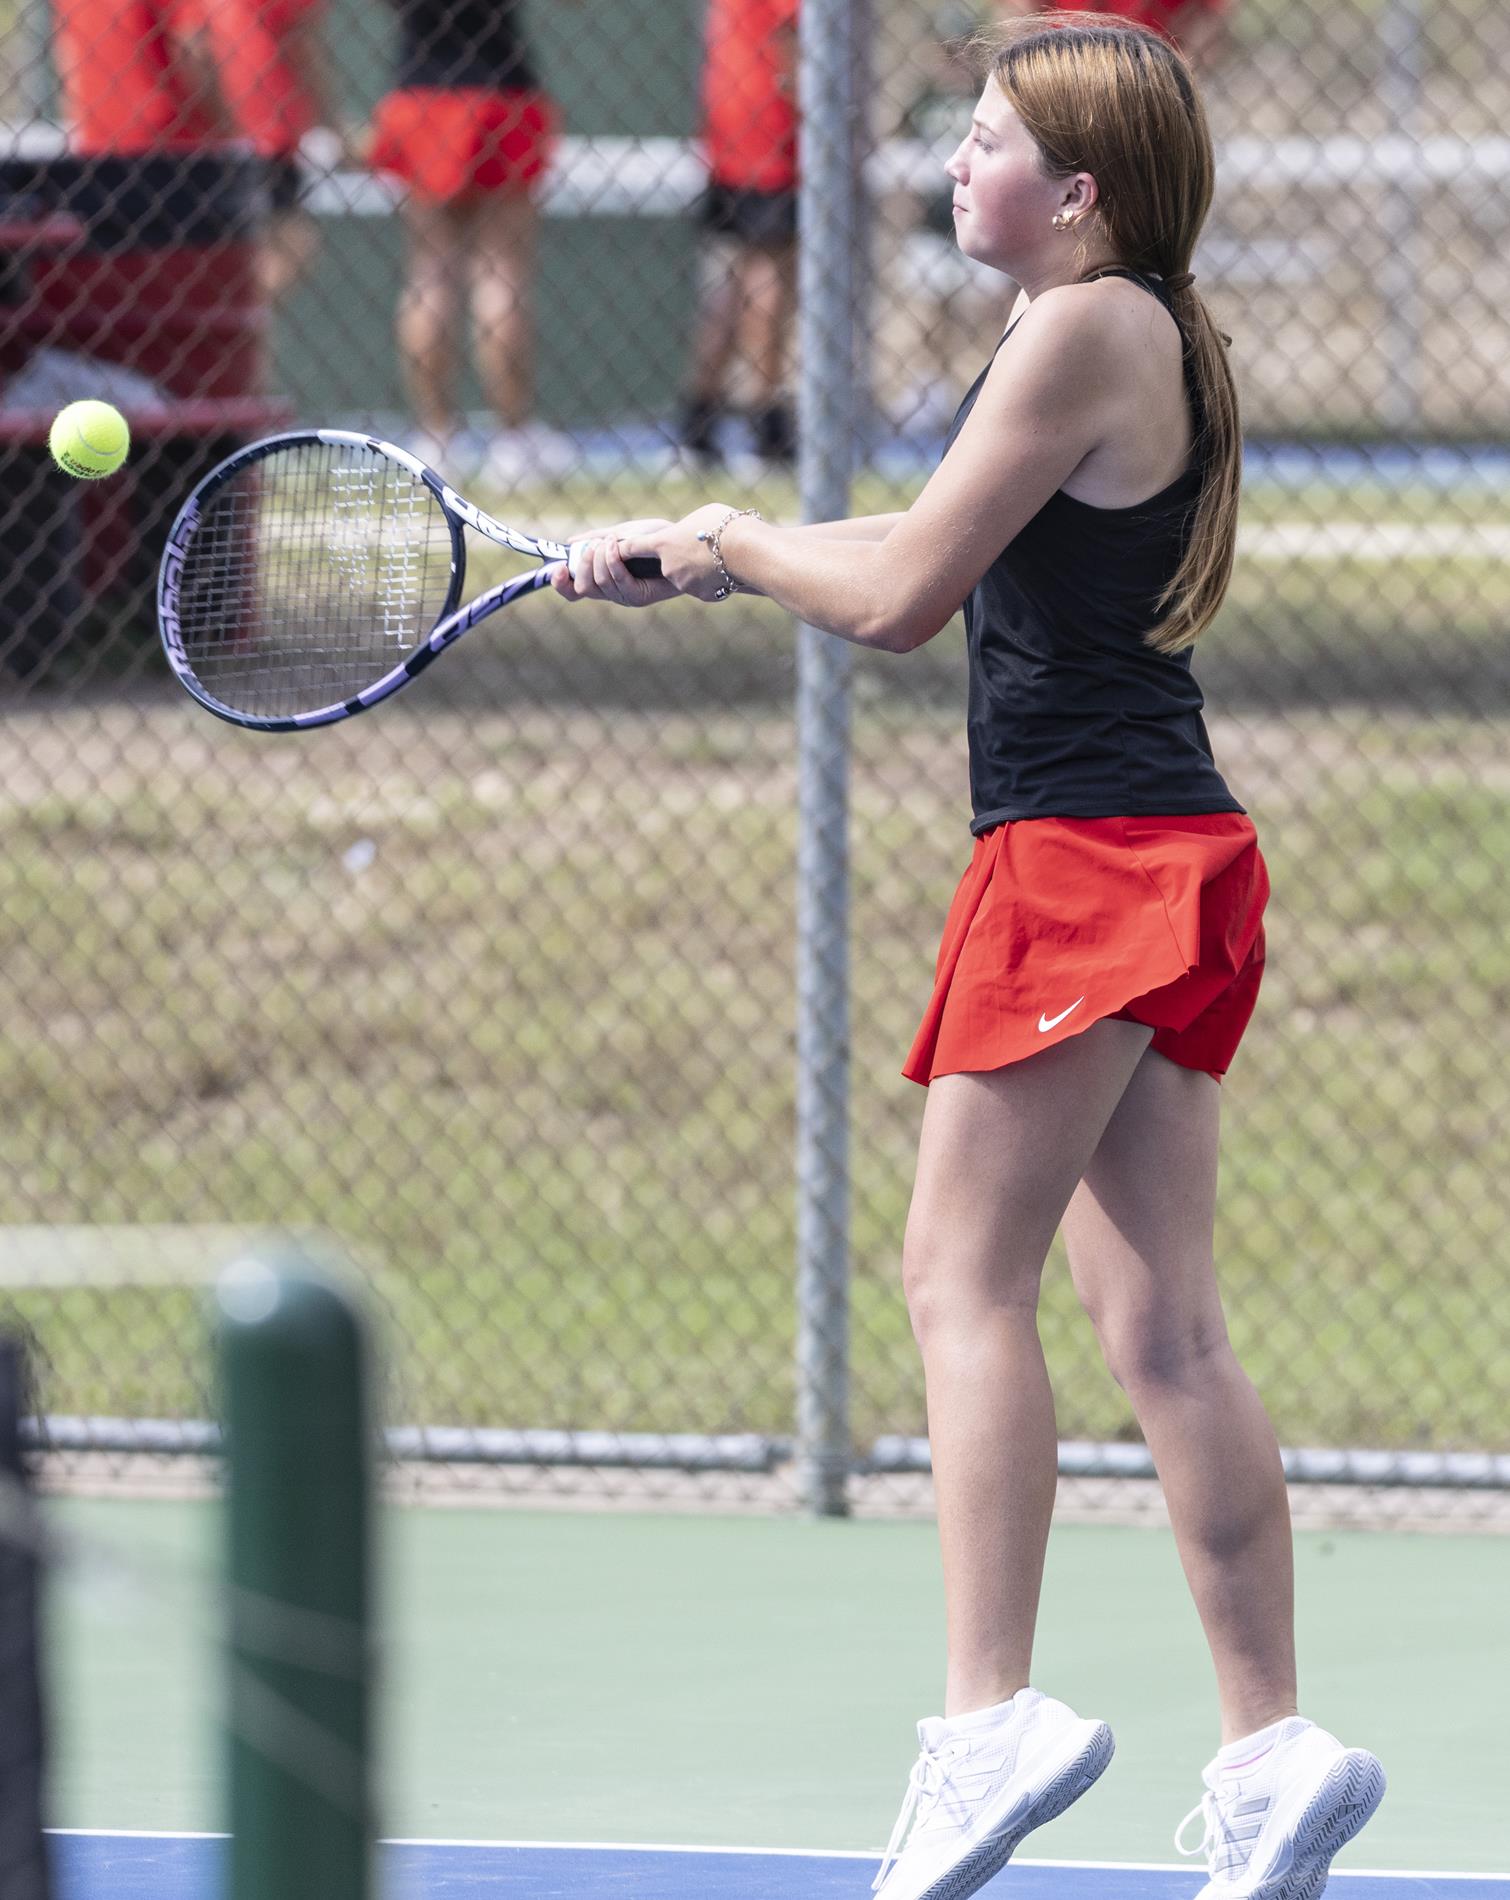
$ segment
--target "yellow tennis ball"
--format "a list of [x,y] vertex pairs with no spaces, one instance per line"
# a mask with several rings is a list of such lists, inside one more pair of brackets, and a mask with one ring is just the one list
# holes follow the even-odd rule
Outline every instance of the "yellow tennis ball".
[[50,429],[49,444],[55,463],[69,475],[83,480],[107,476],[120,468],[126,459],[130,444],[129,428],[123,415],[113,406],[100,400],[80,400],[66,406],[55,418]]

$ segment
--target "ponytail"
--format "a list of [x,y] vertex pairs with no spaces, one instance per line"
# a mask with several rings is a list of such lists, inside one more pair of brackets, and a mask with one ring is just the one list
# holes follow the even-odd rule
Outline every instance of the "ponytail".
[[1183,333],[1194,386],[1197,432],[1195,450],[1201,469],[1201,481],[1187,548],[1179,567],[1158,603],[1163,618],[1145,638],[1159,652],[1174,653],[1191,646],[1214,618],[1227,591],[1233,570],[1242,467],[1242,434],[1237,394],[1228,359],[1229,339],[1218,328],[1188,273],[1166,279],[1166,288]]

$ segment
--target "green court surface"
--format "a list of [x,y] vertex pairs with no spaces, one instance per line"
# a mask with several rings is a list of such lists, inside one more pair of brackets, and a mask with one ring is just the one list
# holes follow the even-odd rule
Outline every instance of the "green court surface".
[[[877,1850],[886,1839],[914,1752],[914,1720],[938,1710],[942,1619],[933,1524],[404,1507],[387,1512],[384,1561],[386,1836]],[[1303,1706],[1315,1719],[1384,1758],[1391,1788],[1379,1816],[1339,1863],[1349,1867],[1501,1872],[1510,1861],[1504,1818],[1503,1700],[1510,1546],[1503,1538],[1306,1532],[1297,1539]],[[51,1645],[56,1754],[54,1822],[63,1827],[169,1830],[219,1827],[214,1577],[219,1517],[211,1504],[69,1500],[53,1506],[77,1556],[54,1590]],[[1200,1796],[1199,1771],[1215,1742],[1206,1653],[1166,1531],[1062,1526],[1052,1540],[1036,1676],[1039,1686],[1112,1723],[1119,1756],[1095,1792],[1033,1841],[1040,1857],[1170,1863],[1173,1827]]]

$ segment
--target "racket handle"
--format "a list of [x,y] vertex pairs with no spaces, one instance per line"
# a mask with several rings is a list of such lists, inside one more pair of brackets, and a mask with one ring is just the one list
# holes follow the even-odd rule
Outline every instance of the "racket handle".
[[649,579],[662,577],[661,561],[654,557],[630,557],[625,564],[629,572],[633,577]]

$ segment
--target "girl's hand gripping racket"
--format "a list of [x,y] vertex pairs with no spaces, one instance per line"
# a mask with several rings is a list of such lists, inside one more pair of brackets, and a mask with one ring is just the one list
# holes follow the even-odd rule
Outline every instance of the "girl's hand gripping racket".
[[[195,488],[173,524],[161,563],[157,597],[159,630],[170,665],[184,688],[213,714],[251,730],[285,731],[325,725],[353,716],[396,692],[469,628],[552,578],[550,565],[495,586],[459,608],[465,574],[464,528],[548,565],[568,561],[571,547],[504,525],[478,510],[409,452],[375,437],[333,429],[286,433],[249,445],[218,465]],[[641,579],[660,576],[656,559],[633,559],[627,565]]]

